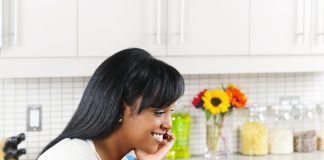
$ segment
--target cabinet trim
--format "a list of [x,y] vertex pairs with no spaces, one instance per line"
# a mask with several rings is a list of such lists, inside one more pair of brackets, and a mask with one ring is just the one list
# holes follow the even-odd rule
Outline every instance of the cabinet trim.
[[[324,72],[324,55],[315,55],[313,56],[249,56],[189,56],[183,57],[179,56],[169,57],[156,57],[161,60],[162,60],[178,69],[181,74],[224,74],[247,73],[257,73],[302,72]],[[96,68],[107,58],[101,57],[99,58],[33,58],[27,59],[19,58],[0,58],[0,78],[14,78],[37,77],[76,77],[91,76]]]

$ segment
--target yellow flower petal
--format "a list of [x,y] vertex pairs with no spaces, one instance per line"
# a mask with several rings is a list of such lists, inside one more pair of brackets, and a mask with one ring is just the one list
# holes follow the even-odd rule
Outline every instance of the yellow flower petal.
[[[219,89],[214,89],[216,90],[206,91],[202,98],[204,102],[204,105],[205,109],[209,111],[214,115],[221,113],[229,112],[228,111],[229,106],[230,108],[230,97],[224,91]],[[214,98],[221,100],[219,104],[213,104],[212,102]]]

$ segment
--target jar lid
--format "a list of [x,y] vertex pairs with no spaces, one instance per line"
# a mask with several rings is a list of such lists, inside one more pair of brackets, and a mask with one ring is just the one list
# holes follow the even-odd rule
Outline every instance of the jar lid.
[[[287,100],[282,100],[281,102],[280,100],[280,105],[284,105],[291,104],[291,102]],[[293,104],[294,104],[294,103],[293,102]]]
[[300,109],[304,109],[306,107],[302,104],[297,104],[293,106],[295,107],[293,108]]
[[323,109],[324,111],[324,102],[317,104],[318,108]]
[[292,106],[288,104],[284,105],[282,105],[280,109],[281,110],[287,111],[292,109]]
[[306,109],[311,110],[316,108],[316,105],[314,104],[306,104]]

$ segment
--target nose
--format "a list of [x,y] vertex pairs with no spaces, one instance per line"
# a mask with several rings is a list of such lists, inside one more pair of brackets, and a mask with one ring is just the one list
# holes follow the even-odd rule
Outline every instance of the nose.
[[166,130],[170,130],[172,127],[172,119],[171,114],[167,114],[169,115],[165,116],[164,123],[163,121],[161,128],[162,126],[162,129]]

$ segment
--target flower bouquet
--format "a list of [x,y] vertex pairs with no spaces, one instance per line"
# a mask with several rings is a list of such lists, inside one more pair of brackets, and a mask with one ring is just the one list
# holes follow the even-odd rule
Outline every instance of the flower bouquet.
[[[204,110],[206,115],[207,142],[207,146],[208,152],[204,155],[209,159],[217,159],[222,156],[229,154],[229,150],[227,146],[226,141],[222,133],[222,129],[224,125],[225,116],[232,112],[234,108],[239,109],[244,108],[246,104],[247,99],[244,93],[237,87],[230,83],[226,88],[222,87],[222,89],[216,88],[218,89],[211,90],[205,89],[200,92],[197,96],[193,98],[192,103],[194,107]],[[222,144],[224,149],[221,151],[219,145]]]

